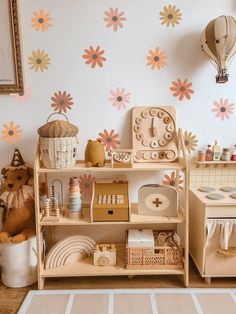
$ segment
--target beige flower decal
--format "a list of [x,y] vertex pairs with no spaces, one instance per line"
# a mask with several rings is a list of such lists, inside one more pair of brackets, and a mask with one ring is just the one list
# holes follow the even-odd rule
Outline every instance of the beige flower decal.
[[[173,171],[170,176],[166,175],[164,176],[165,180],[162,181],[162,184],[167,186],[171,186],[176,188],[177,184],[177,178],[176,173],[177,172]],[[179,191],[183,190],[183,187],[181,185],[183,182],[182,178],[181,180],[181,175],[179,175],[179,180],[178,182],[179,186],[178,184]]]
[[189,132],[185,131],[183,135],[185,147],[188,153],[189,153],[190,155],[191,151],[195,151],[197,146],[198,141],[196,137],[197,136],[191,133],[193,132]]
[[168,28],[171,24],[172,27],[176,27],[175,26],[180,23],[178,22],[181,20],[182,14],[180,11],[181,10],[175,7],[177,6],[173,5],[167,5],[169,6],[164,6],[163,11],[160,12],[160,17],[161,23],[162,25],[166,25]]

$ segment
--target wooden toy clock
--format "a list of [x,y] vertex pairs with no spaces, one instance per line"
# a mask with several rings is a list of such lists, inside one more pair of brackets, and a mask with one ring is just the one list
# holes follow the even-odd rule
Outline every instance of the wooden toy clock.
[[134,162],[169,162],[173,161],[178,158],[177,141],[176,129],[175,120],[175,108],[168,106],[164,106],[162,107],[137,107],[133,108],[132,113],[132,146],[135,151],[134,156]]

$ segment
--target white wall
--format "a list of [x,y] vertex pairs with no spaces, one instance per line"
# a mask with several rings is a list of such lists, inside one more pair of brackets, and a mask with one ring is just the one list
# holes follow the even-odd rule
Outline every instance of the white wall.
[[[119,135],[120,147],[128,147],[130,143],[130,128],[129,123],[130,109],[137,105],[170,105],[176,108],[178,126],[196,135],[201,147],[217,138],[223,147],[232,146],[235,142],[235,113],[223,121],[215,117],[212,111],[213,103],[221,98],[228,99],[230,103],[235,103],[236,60],[231,64],[229,82],[224,85],[215,85],[215,70],[200,47],[200,33],[210,20],[220,15],[236,15],[236,4],[234,0],[201,0],[195,1],[177,0],[170,3],[178,7],[183,15],[180,24],[173,27],[161,25],[159,13],[170,1],[122,0],[101,1],[91,0],[20,0],[21,27],[24,56],[25,83],[30,89],[31,94],[28,100],[19,102],[12,96],[0,95],[0,131],[5,123],[9,125],[10,121],[20,125],[23,134],[15,144],[0,142],[0,167],[11,161],[13,148],[18,145],[26,161],[33,161],[37,136],[37,128],[44,124],[49,114],[53,112],[51,98],[56,91],[66,91],[72,95],[74,104],[67,114],[69,120],[79,126],[79,144],[80,158],[82,158],[87,139],[96,139],[99,132],[115,130]],[[178,78],[182,80],[186,78],[193,83],[192,88],[194,92],[190,100],[179,101],[170,91],[171,83]],[[106,60],[103,67],[90,68],[82,57],[84,50],[91,46],[95,48],[99,45],[105,52]],[[111,7],[124,11],[126,19],[123,23],[124,27],[115,32],[112,28],[107,28],[104,20],[104,11]],[[45,50],[51,59],[48,69],[42,72],[31,70],[27,59],[36,49]],[[153,70],[145,64],[148,50],[153,50],[157,47],[167,52],[167,66],[159,70]],[[130,102],[126,109],[116,110],[109,100],[111,90],[115,90],[118,86],[130,93]],[[50,13],[52,27],[45,31],[36,31],[32,25],[33,12],[39,13],[41,8]]]

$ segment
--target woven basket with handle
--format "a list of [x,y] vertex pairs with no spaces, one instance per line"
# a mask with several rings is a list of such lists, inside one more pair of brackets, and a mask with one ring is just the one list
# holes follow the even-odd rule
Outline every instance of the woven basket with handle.
[[78,133],[78,128],[69,122],[66,116],[62,114],[66,119],[66,121],[60,120],[49,121],[51,116],[59,113],[53,113],[47,118],[47,123],[38,129],[38,132],[40,136],[39,142],[40,150],[41,157],[45,168],[57,168],[55,169],[64,168],[69,168],[74,166],[76,162],[78,149],[78,141],[76,136]]

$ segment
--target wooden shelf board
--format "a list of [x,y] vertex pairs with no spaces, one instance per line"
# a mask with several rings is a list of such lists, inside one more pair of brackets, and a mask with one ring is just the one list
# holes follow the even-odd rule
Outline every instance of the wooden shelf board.
[[175,275],[184,274],[184,268],[178,269],[168,269],[164,268],[158,269],[126,269],[125,264],[125,249],[124,244],[117,244],[117,266],[109,266],[105,267],[97,266],[93,265],[93,258],[92,256],[82,260],[76,263],[70,264],[60,267],[47,270],[41,270],[41,277],[62,277],[85,276],[117,276],[124,275],[128,276],[139,275],[164,275],[168,274],[171,275]]
[[178,223],[182,223],[185,221],[183,216],[182,213],[177,216],[179,217],[163,217],[153,216],[139,215],[137,212],[137,205],[138,204],[134,203],[131,206],[131,221],[122,221],[106,222],[108,221],[100,222],[90,222],[89,214],[89,210],[90,209],[86,208],[83,210],[84,214],[84,217],[80,219],[76,220],[71,220],[63,216],[61,217],[59,221],[50,222],[48,221],[43,221],[43,218],[40,222],[40,226],[63,225],[91,225],[89,226],[98,225],[110,225],[114,224],[115,225],[120,224],[125,225],[146,224],[153,224]]
[[112,168],[111,163],[109,162],[104,165],[106,166],[101,168],[97,167],[86,168],[84,163],[76,163],[75,167],[71,168],[55,169],[40,168],[38,169],[38,173],[62,173],[81,172],[124,172],[147,171],[168,170],[181,170],[185,169],[185,167],[182,163],[178,162],[166,163],[134,163],[132,168]]
[[47,277],[60,277],[95,276],[124,276],[147,275],[180,275],[185,273],[183,269],[152,269],[134,270],[123,268],[119,268],[115,266],[110,266],[104,267],[91,265],[87,264],[82,266],[79,262],[78,265],[67,265],[62,267],[49,270],[45,270],[41,272],[41,276],[46,278]]
[[196,164],[200,164],[198,165],[203,164],[207,165],[216,164],[236,164],[236,161],[203,161],[205,162],[196,161]]

